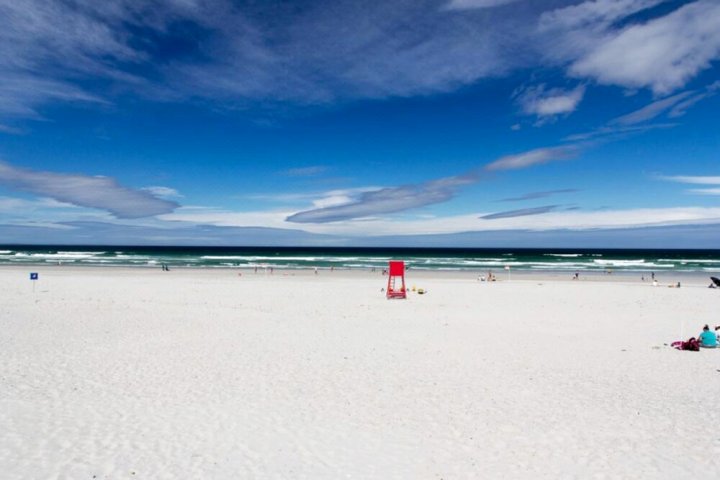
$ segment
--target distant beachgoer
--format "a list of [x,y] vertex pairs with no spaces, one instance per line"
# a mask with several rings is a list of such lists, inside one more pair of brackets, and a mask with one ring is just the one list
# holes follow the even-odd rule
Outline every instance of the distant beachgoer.
[[657,280],[653,280],[653,286],[656,286],[654,287],[658,286],[658,284]]
[[681,288],[681,283],[678,281],[676,285],[676,288]]
[[314,274],[317,275],[318,273],[318,268],[316,267],[314,267]]
[[701,347],[706,348],[717,348],[717,337],[715,332],[711,332],[707,324],[703,327],[703,331],[700,334],[698,338]]
[[579,278],[579,272],[575,272],[574,277],[573,275],[573,280],[578,280]]
[[695,351],[699,351],[699,342],[696,338],[692,337],[686,341],[679,341],[673,342],[670,346],[676,349],[680,350]]
[[655,275],[654,272],[651,272],[651,279],[653,280],[655,279]]
[[645,279],[644,276],[645,275],[641,276],[641,281],[643,281],[644,283]]

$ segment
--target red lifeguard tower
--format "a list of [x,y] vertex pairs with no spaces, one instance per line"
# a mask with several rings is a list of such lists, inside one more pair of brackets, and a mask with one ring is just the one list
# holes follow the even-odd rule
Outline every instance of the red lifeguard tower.
[[389,261],[389,269],[388,284],[386,294],[387,299],[395,298],[406,298],[406,291],[404,274],[405,270],[404,261]]

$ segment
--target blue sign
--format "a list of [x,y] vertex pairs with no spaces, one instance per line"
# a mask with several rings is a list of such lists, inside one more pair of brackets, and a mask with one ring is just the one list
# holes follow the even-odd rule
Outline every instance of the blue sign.
[[39,274],[34,272],[32,273],[30,273],[30,280],[38,280],[38,278]]

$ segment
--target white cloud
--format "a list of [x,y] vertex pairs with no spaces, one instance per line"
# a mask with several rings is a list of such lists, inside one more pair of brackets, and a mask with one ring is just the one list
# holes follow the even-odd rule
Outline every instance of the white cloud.
[[451,0],[446,8],[452,10],[481,9],[496,7],[520,1],[521,0]]
[[327,167],[323,166],[311,166],[307,167],[292,168],[285,170],[281,173],[286,176],[305,177],[310,177],[319,175],[327,171]]
[[[660,180],[670,181],[678,183],[694,185],[716,185],[720,186],[720,176],[693,176],[678,175],[674,176],[656,176]],[[710,196],[720,195],[720,187],[715,188],[699,188],[686,190],[686,193],[698,195],[712,195]]]
[[140,218],[170,212],[178,206],[175,202],[160,199],[145,191],[135,190],[120,186],[114,179],[107,177],[66,174],[18,168],[4,162],[0,162],[0,183],[16,190],[29,192],[42,197],[50,197],[58,201],[80,206],[106,210],[120,218]]
[[156,197],[163,198],[183,198],[183,196],[175,189],[169,187],[159,186],[151,186],[149,187],[142,188],[142,190],[147,191]]
[[479,218],[483,220],[493,220],[518,217],[544,214],[557,209],[560,205],[545,205],[547,206],[533,207],[492,213],[480,216]]
[[575,111],[584,96],[585,90],[585,86],[581,85],[571,90],[565,90],[558,88],[546,89],[546,84],[541,84],[536,86],[525,88],[515,93],[516,99],[525,114],[530,115],[535,115],[540,118],[547,117],[553,117],[558,115],[569,114]]
[[0,211],[4,214],[15,214],[19,212],[24,215],[41,210],[74,209],[79,208],[71,204],[56,201],[56,200],[48,198],[43,198],[30,200],[19,198],[2,196],[4,197],[0,197]]
[[3,133],[13,135],[20,135],[24,133],[23,130],[16,127],[13,127],[8,125],[0,124],[0,133]]
[[579,152],[579,147],[572,145],[557,147],[541,148],[525,152],[518,154],[505,156],[489,164],[484,167],[486,171],[491,171],[510,170],[526,168],[536,165],[548,163],[555,161],[566,160],[576,156]]
[[564,138],[565,141],[570,141],[575,142],[592,140],[597,141],[605,141],[617,139],[627,135],[643,133],[648,131],[660,129],[669,129],[677,126],[677,123],[661,123],[663,124],[640,125],[619,126],[615,124],[610,126],[606,125],[598,128],[592,131],[570,135]]
[[465,175],[442,178],[418,184],[395,187],[389,187],[361,193],[358,197],[352,199],[337,197],[341,202],[335,201],[325,206],[295,213],[287,217],[287,221],[295,223],[326,223],[368,217],[376,215],[399,212],[428,205],[436,204],[450,200],[461,186],[477,182],[477,174],[470,173]]
[[353,202],[353,198],[348,195],[330,195],[322,198],[318,199],[312,201],[313,207],[318,208],[323,208],[332,207],[349,204]]
[[553,196],[558,194],[575,193],[580,191],[577,189],[565,188],[567,189],[561,189],[545,191],[540,191],[527,193],[516,197],[505,198],[499,201],[506,202],[517,202],[522,201],[533,200]]
[[542,13],[540,21],[540,28],[544,31],[575,31],[581,29],[588,31],[603,31],[616,22],[638,12],[659,4],[666,0],[592,0]]
[[282,210],[238,212],[208,207],[181,207],[171,213],[159,215],[158,219],[171,222],[183,222],[201,225],[210,225],[228,227],[242,226],[243,227],[254,227],[287,228],[288,224],[285,222],[285,218],[292,212]]
[[658,176],[658,179],[663,180],[670,181],[687,184],[712,185],[720,185],[720,176],[696,176],[677,175],[673,176]]
[[[331,8],[320,1],[294,6],[257,2],[239,7],[231,0],[194,2],[171,0],[144,2],[125,0],[103,2],[48,0],[0,0],[0,18],[4,19],[0,35],[0,114],[41,118],[43,105],[51,102],[110,101],[113,95],[130,92],[155,100],[186,101],[190,99],[208,99],[226,108],[245,107],[261,100],[304,105],[363,98],[422,95],[450,91],[483,78],[499,76],[524,62],[518,55],[506,55],[530,36],[536,8],[520,9],[511,19],[499,14],[473,15],[441,9],[438,1],[397,0],[390,2],[335,2]],[[475,6],[499,5],[500,0],[474,1]],[[510,37],[505,32],[518,20],[522,26]]]
[[[535,215],[512,216],[486,221],[478,220],[479,216],[492,215],[492,212],[479,212],[471,214],[441,217],[423,216],[400,218],[369,217],[361,221],[351,220],[328,223],[304,223],[301,230],[309,233],[339,235],[362,238],[391,235],[417,235],[448,234],[466,232],[487,232],[509,230],[525,230],[536,231],[614,229],[685,225],[720,224],[720,208],[681,207],[677,208],[610,209],[594,211],[555,209]],[[218,210],[197,210],[180,208],[176,213],[159,216],[163,220],[199,225],[212,225],[220,227],[244,227],[263,226],[286,229],[292,224],[284,221],[289,212],[233,212]]]
[[521,169],[550,162],[570,159],[579,153],[580,149],[579,145],[568,145],[558,147],[542,148],[503,157],[486,165],[481,169],[472,170],[461,175],[446,177],[421,183],[361,191],[354,193],[346,192],[326,196],[314,202],[314,208],[289,215],[287,221],[295,223],[330,223],[400,212],[445,202],[451,200],[462,187],[476,183],[482,178],[485,172]]
[[689,193],[703,195],[720,195],[720,187],[718,188],[696,189],[692,189],[688,190]]
[[688,81],[720,57],[720,2],[713,0],[701,0],[682,6],[667,14],[641,22],[626,21],[633,15],[660,4],[663,0],[594,0],[548,12],[541,15],[539,31],[544,37],[547,55],[550,59],[569,64],[568,73],[576,78],[590,78],[601,84],[616,85],[629,89],[650,88],[657,95],[666,94],[683,87]]
[[617,30],[609,30],[597,44],[593,46],[572,64],[569,71],[572,76],[594,78],[599,84],[616,85],[631,88],[649,87],[657,94],[665,94],[682,87],[699,72],[710,67],[710,62],[720,57],[720,3],[714,0],[708,1],[701,0],[684,6],[663,17]]
[[650,120],[658,116],[669,109],[678,104],[694,93],[691,91],[686,91],[664,99],[656,101],[640,109],[615,119],[611,123],[622,125],[632,125]]

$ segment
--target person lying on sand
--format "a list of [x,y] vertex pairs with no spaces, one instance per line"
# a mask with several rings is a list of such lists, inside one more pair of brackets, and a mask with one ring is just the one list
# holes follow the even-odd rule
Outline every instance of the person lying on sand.
[[670,346],[674,348],[679,350],[694,351],[699,351],[699,343],[697,339],[692,336],[689,340],[685,341],[677,341],[673,342]]
[[707,324],[703,327],[703,331],[700,334],[698,338],[701,347],[706,348],[717,348],[717,337],[715,332],[710,331],[709,327]]

